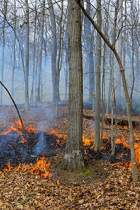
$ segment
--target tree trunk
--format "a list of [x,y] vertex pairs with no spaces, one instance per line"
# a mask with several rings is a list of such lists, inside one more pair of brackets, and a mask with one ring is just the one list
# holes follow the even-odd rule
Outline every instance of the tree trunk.
[[[96,151],[98,151],[100,148],[102,144],[100,137],[100,96],[101,98],[100,91],[101,93],[100,88],[101,88],[100,85],[101,66],[101,37],[98,33],[97,35],[97,51],[96,68],[96,100],[95,117],[95,129],[94,144],[92,148],[96,147]],[[101,30],[101,0],[97,0],[97,18],[98,26]]]
[[61,2],[61,14],[59,24],[60,28],[59,35],[59,47],[58,52],[57,67],[57,87],[56,92],[57,90],[56,95],[56,101],[55,112],[55,116],[57,119],[59,114],[58,111],[59,93],[59,88],[60,72],[62,67],[62,63],[63,49],[63,40],[64,30],[62,25],[63,19],[63,0]]
[[52,0],[48,0],[49,10],[50,14],[51,26],[52,35],[51,50],[51,59],[52,71],[52,75],[53,91],[53,101],[54,105],[56,104],[56,100],[57,88],[57,74],[56,67],[57,51],[57,44],[56,29],[55,16],[53,6]]
[[[14,32],[14,38],[13,49],[13,57],[12,72],[12,98],[14,95],[14,74],[15,70],[16,56],[16,36]],[[16,0],[14,0],[14,31],[16,30]]]
[[[84,18],[84,31],[85,37],[86,55],[87,62],[86,63],[86,67],[89,77],[89,103],[93,106],[94,89],[94,63],[93,56],[94,58],[93,53],[93,36],[91,34],[91,23],[85,15]],[[87,13],[90,13],[91,9],[91,5],[90,0],[87,0],[86,3],[86,9]]]
[[43,0],[42,3],[42,9],[40,21],[40,30],[39,43],[38,58],[37,70],[37,74],[36,89],[36,100],[34,101],[39,102],[41,100],[40,91],[41,74],[42,58],[42,49],[43,37],[44,21],[45,5],[45,0]]
[[28,111],[29,109],[29,95],[28,91],[29,81],[29,9],[28,0],[25,0],[26,6],[26,54],[25,69],[25,102],[24,107],[25,111]]
[[[3,79],[4,75],[3,77],[4,73],[4,66],[5,52],[5,24],[6,20],[7,8],[7,0],[4,0],[4,9],[3,13],[4,15],[3,22],[2,37],[2,59],[1,74],[1,80],[3,83]],[[0,100],[2,106],[3,102],[3,88],[1,85],[1,102]]]
[[68,96],[68,52],[67,47],[66,45],[65,56],[65,68],[64,71],[65,69],[64,75],[65,73],[64,77],[65,75],[65,99],[67,102]]
[[[117,75],[117,83],[116,92],[116,96],[117,102],[118,102],[122,101],[120,100],[121,96],[121,75],[119,66],[118,64]],[[121,30],[122,20],[122,6],[123,0],[119,0],[118,10],[118,14],[119,24],[118,23],[119,30]],[[120,56],[121,59],[122,55],[122,34],[120,34],[118,41],[118,52]]]
[[135,37],[136,39],[135,34],[136,36],[135,31],[135,16],[134,11],[135,13],[134,8],[134,4],[133,6],[134,2],[131,2],[131,11],[132,15],[131,19],[132,17],[131,23],[132,21],[132,36],[131,34],[132,38],[132,84],[131,91],[130,95],[131,107],[133,107],[132,103],[132,99],[134,87],[135,81],[135,72],[134,74],[135,70],[135,68],[134,70],[135,66],[135,60],[134,62],[135,56],[135,47],[136,49],[135,42]]
[[116,139],[117,138],[113,137],[113,128],[114,130],[113,122],[114,108],[114,101],[115,103],[114,98],[115,98],[114,95],[115,90],[114,89],[114,56],[111,50],[110,49],[111,53],[111,68],[110,66],[111,72],[111,84],[112,98],[112,110],[111,114],[112,112],[111,125],[111,148],[112,152],[111,155],[115,155],[115,143]]
[[82,123],[83,101],[83,79],[82,58],[82,54],[81,35],[81,31],[82,27],[81,22],[81,11],[79,7],[76,3],[75,0],[68,0],[68,47],[69,69],[69,92],[68,115],[68,127],[67,138],[65,155],[61,164],[62,168],[65,169],[75,171],[73,170],[83,171],[85,167],[84,164],[83,154],[82,131]]
[[30,101],[32,102],[34,99],[34,94],[35,80],[35,65],[36,61],[35,63],[36,48],[36,29],[37,15],[37,0],[35,0],[35,16],[34,20],[35,22],[34,35],[33,50],[33,70],[32,85],[31,94]]

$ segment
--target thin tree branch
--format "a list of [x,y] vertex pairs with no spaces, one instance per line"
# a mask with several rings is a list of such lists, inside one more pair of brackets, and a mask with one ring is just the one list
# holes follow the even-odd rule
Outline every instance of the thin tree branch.
[[9,95],[17,111],[20,121],[22,125],[24,135],[25,135],[25,131],[23,122],[20,114],[16,104],[10,93],[3,83],[0,81],[1,86],[2,85]]

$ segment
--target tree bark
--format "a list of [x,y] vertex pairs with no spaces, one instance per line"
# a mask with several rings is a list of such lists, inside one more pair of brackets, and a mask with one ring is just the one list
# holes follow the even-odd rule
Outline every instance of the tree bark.
[[[96,100],[95,117],[95,129],[94,140],[94,144],[92,148],[96,147],[96,151],[98,151],[100,148],[102,144],[100,137],[100,102],[101,92],[100,88],[101,89],[100,85],[101,81],[100,83],[101,67],[101,37],[98,33],[97,36],[97,50],[96,67]],[[97,0],[97,18],[98,26],[100,29],[101,31],[101,0]]]
[[[94,91],[94,63],[93,56],[94,58],[93,53],[93,38],[91,30],[91,23],[85,15],[84,18],[84,30],[85,38],[86,54],[87,63],[86,61],[86,67],[89,77],[89,102],[93,107]],[[87,13],[90,13],[91,11],[91,4],[90,0],[87,0],[86,3],[86,9]]]
[[37,70],[37,74],[36,89],[36,102],[39,102],[41,100],[40,91],[41,74],[42,58],[42,49],[43,37],[44,21],[45,5],[45,0],[43,0],[42,3],[42,9],[40,21],[40,30],[39,43],[38,58]]
[[56,86],[57,84],[56,95],[56,101],[55,112],[55,116],[57,119],[59,115],[58,110],[59,94],[59,88],[60,72],[62,67],[62,63],[63,49],[63,41],[64,29],[62,24],[63,20],[63,0],[61,0],[61,14],[59,22],[60,29],[59,34],[59,47],[58,52],[57,67],[57,82]]
[[26,54],[25,69],[25,99],[24,110],[27,111],[29,110],[29,94],[28,90],[29,82],[29,9],[28,0],[25,0],[26,6]]
[[37,20],[37,0],[35,0],[35,16],[34,20],[35,24],[34,30],[34,34],[33,49],[33,70],[32,85],[31,94],[30,101],[32,102],[34,99],[34,94],[35,80],[35,65],[36,61],[35,63],[36,48],[36,30],[37,26],[36,28],[37,22],[36,24]]
[[55,17],[53,5],[52,0],[48,0],[49,10],[50,14],[51,26],[52,35],[51,50],[51,59],[52,71],[52,75],[53,91],[53,101],[54,105],[56,104],[56,100],[57,88],[57,72],[56,67],[57,51],[57,44],[56,29]]
[[[3,10],[4,17],[3,21],[2,36],[2,59],[1,74],[1,80],[3,83],[4,71],[4,66],[5,52],[5,25],[6,21],[7,7],[7,2],[8,4],[7,0],[4,0],[4,12]],[[1,99],[0,97],[1,100],[0,102],[2,106],[3,102],[3,88],[1,85]]]
[[[120,68],[118,64],[117,75],[117,81],[116,94],[116,98],[119,103],[121,96],[121,77]],[[123,0],[119,0],[119,2],[117,10],[119,11],[117,11],[118,15],[119,23],[118,25],[120,31],[122,29],[120,29],[122,25],[122,6]],[[122,55],[122,34],[120,34],[118,41],[118,53],[121,59]]]
[[61,165],[63,169],[71,170],[74,171],[74,170],[83,171],[85,167],[84,164],[83,154],[82,131],[82,123],[83,101],[83,79],[82,58],[82,54],[81,35],[81,31],[82,27],[81,22],[81,11],[79,7],[76,3],[75,0],[68,0],[68,47],[69,69],[69,91],[68,114],[68,127],[67,138],[65,155],[64,156]]
[[[16,56],[16,37],[15,33],[13,31],[14,35],[13,50],[13,57],[12,72],[12,98],[14,95],[14,74],[15,70]],[[14,31],[16,30],[16,0],[14,0]]]

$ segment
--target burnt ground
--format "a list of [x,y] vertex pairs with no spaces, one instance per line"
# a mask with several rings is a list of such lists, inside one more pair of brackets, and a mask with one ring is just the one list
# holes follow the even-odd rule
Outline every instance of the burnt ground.
[[[44,102],[30,108],[28,113],[21,112],[21,114],[25,127],[33,126],[37,130],[34,132],[32,131],[26,138],[28,143],[21,143],[21,137],[14,132],[5,136],[3,133],[9,129],[12,123],[17,127],[18,127],[15,123],[18,118],[16,111],[14,107],[0,107],[0,139],[3,139],[3,145],[1,142],[0,153],[0,163],[1,171],[8,162],[10,158],[10,163],[13,168],[14,169],[5,171],[0,175],[0,187],[1,191],[0,198],[0,207],[7,209],[90,209],[140,209],[140,202],[139,198],[140,192],[140,183],[134,184],[132,180],[131,170],[125,169],[123,168],[126,163],[130,161],[130,152],[128,148],[124,148],[120,143],[116,149],[116,156],[112,157],[110,153],[110,125],[104,125],[104,137],[105,135],[104,144],[106,148],[101,150],[103,151],[97,153],[89,149],[89,146],[85,146],[86,153],[85,158],[86,171],[82,173],[64,171],[58,167],[63,157],[65,149],[65,144],[67,132],[67,106],[59,106],[59,118],[55,120],[53,107],[48,103]],[[49,180],[36,174],[32,174],[27,171],[17,171],[17,167],[19,162],[31,165],[36,162],[37,157],[42,156],[38,153],[41,151],[44,155],[47,162],[51,161],[50,169],[53,177]],[[94,113],[90,110],[83,109],[83,134],[86,138],[91,139],[93,138],[94,128]],[[129,130],[120,126],[117,130],[117,138],[125,137],[127,143],[129,140]],[[45,140],[45,148],[42,150],[35,149],[41,135]],[[118,167],[114,168],[113,163],[118,163]],[[139,137],[139,128],[135,132]],[[9,145],[9,138],[13,140]],[[124,116],[118,116],[122,118],[128,119]],[[138,120],[137,116],[132,119]],[[124,155],[121,155],[123,150]]]

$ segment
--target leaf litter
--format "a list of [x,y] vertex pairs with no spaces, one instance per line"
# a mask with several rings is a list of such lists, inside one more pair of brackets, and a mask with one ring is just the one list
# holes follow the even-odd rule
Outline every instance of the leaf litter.
[[[126,169],[119,167],[115,169],[113,168],[106,162],[95,160],[87,160],[87,172],[85,173],[79,174],[63,171],[57,167],[63,156],[63,152],[57,149],[57,155],[53,157],[43,158],[46,163],[51,162],[50,166],[50,173],[52,173],[52,177],[41,177],[40,174],[30,172],[27,168],[29,166],[23,166],[23,169],[15,166],[12,170],[8,169],[1,173],[0,178],[0,209],[45,209],[49,210],[56,209],[96,209],[104,210],[109,209],[140,209],[140,182],[134,184],[131,177],[131,170]],[[66,138],[67,132],[67,107],[59,107],[60,111],[60,118],[57,120],[53,119],[43,119],[41,123],[45,122],[47,132],[53,131],[56,129],[61,136]],[[6,115],[7,119],[0,124],[0,128],[1,132],[6,131],[9,124],[17,119],[16,114],[13,114],[13,108],[8,107],[6,111],[8,114]],[[31,123],[33,127],[37,128],[38,121],[41,117],[39,114],[36,116],[33,108],[30,112],[32,112],[32,118],[30,119],[31,114],[22,114],[23,120],[27,127],[29,123]],[[88,126],[93,124],[92,119],[87,119],[83,118],[83,134],[88,138],[92,138],[92,132],[95,129]],[[128,132],[123,131],[118,129],[118,136],[121,137],[125,135],[128,139]],[[104,133],[109,136],[110,134],[109,125],[104,125],[105,129]],[[91,110],[84,110],[84,114],[91,116],[92,114]],[[138,171],[138,172],[140,176],[140,171]]]

